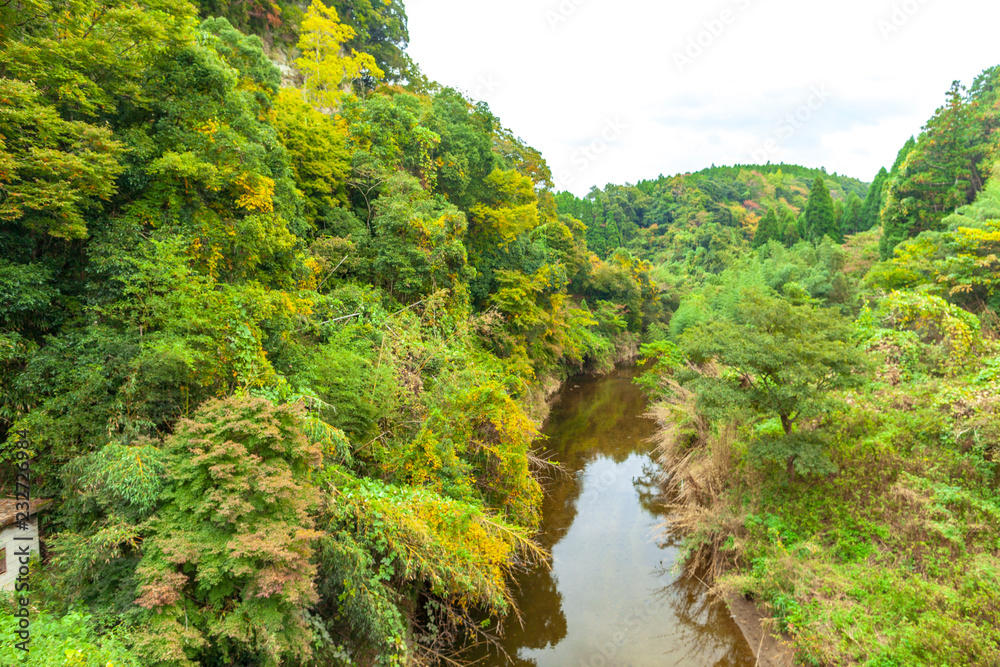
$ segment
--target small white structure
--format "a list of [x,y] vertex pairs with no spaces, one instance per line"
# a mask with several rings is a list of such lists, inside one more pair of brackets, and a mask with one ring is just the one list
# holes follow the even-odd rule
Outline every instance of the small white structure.
[[48,499],[35,499],[26,503],[12,498],[0,498],[0,589],[7,590],[14,588],[20,566],[28,560],[19,560],[26,555],[40,557],[37,513],[53,502]]

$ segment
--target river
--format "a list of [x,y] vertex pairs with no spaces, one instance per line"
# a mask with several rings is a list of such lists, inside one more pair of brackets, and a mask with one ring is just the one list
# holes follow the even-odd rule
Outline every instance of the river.
[[677,574],[678,545],[661,534],[665,516],[654,481],[658,470],[650,457],[648,440],[656,425],[642,416],[646,409],[646,397],[632,382],[636,370],[626,367],[601,378],[579,377],[566,382],[545,427],[546,449],[569,473],[547,483],[540,542],[553,553],[552,569],[540,567],[519,576],[516,598],[523,620],[509,619],[500,644],[506,656],[496,647],[482,648],[471,657],[479,665],[529,667],[753,667],[755,657],[723,604],[707,596],[703,583]]

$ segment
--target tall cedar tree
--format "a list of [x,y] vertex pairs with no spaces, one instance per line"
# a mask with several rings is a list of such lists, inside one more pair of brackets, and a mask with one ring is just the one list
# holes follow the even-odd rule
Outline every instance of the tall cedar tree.
[[851,192],[848,196],[844,208],[844,215],[841,227],[844,234],[848,233],[853,234],[864,230],[861,227],[861,215],[864,203],[862,199],[855,193]]
[[967,95],[963,86],[956,80],[948,92],[946,104],[939,108],[928,122],[916,143],[887,183],[883,215],[883,236],[879,246],[882,259],[891,258],[894,247],[902,241],[929,230],[942,230],[942,220],[961,206],[971,203],[982,188],[985,176],[981,172],[984,162],[988,162],[993,150],[989,141],[984,140],[984,134],[988,134],[997,114],[994,108],[992,87],[980,77],[973,92]]
[[805,211],[805,227],[806,237],[812,241],[819,241],[825,236],[829,236],[834,240],[840,242],[842,238],[841,230],[836,219],[834,205],[830,192],[822,178],[817,176],[810,191]]
[[860,217],[859,226],[859,231],[866,231],[876,226],[880,223],[880,211],[882,203],[885,183],[889,175],[886,169],[883,167],[876,176],[870,187],[864,202]]

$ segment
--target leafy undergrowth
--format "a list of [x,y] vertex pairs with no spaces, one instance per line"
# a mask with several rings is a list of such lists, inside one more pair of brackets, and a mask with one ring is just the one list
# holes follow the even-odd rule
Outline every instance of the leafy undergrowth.
[[[1000,402],[996,389],[976,385],[967,377],[948,382],[935,380],[901,391],[891,388],[843,396],[844,406],[824,419],[831,456],[839,472],[827,478],[790,480],[779,466],[762,470],[745,465],[732,488],[716,500],[717,508],[699,513],[689,546],[693,552],[710,545],[726,567],[718,586],[754,598],[772,612],[780,629],[792,636],[798,662],[809,665],[925,666],[1000,664],[1000,498],[995,467],[989,460]],[[718,436],[708,443],[719,447]]]
[[870,359],[854,386],[833,392],[797,426],[792,436],[818,443],[828,465],[814,471],[795,469],[767,448],[782,440],[779,419],[741,407],[706,413],[704,385],[715,378],[746,378],[717,363],[698,366],[696,383],[659,374],[662,400],[652,411],[662,425],[657,441],[675,499],[671,527],[686,535],[687,563],[695,569],[708,565],[720,591],[745,595],[773,615],[776,628],[790,637],[798,664],[885,667],[1000,666],[1000,388],[997,357],[1000,345],[981,336],[978,319],[934,297],[912,293],[883,295],[875,310],[864,309],[855,323],[854,341]]
[[[25,667],[140,667],[140,663],[126,647],[126,638],[118,631],[105,632],[101,637],[95,630],[92,616],[74,612],[57,619],[48,613],[32,615],[30,629],[30,642],[21,647],[16,644],[23,642],[23,636],[0,643],[0,665],[21,665]],[[12,599],[3,599],[0,621],[12,637],[14,628],[19,628],[17,617],[6,611],[16,609]],[[22,649],[30,644],[30,650]]]

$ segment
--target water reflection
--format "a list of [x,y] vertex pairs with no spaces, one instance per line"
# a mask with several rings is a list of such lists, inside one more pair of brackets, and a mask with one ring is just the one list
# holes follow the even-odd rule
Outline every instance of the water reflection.
[[[724,605],[705,595],[705,585],[693,576],[677,576],[674,572],[662,571],[655,574],[672,582],[659,590],[665,605],[670,607],[678,626],[676,634],[679,646],[683,647],[682,658],[693,664],[703,664],[715,667],[741,667],[754,664],[753,657],[744,641],[733,641],[730,633],[720,633],[720,628],[734,626],[731,616]],[[699,663],[700,656],[715,656],[715,662]]]
[[501,645],[508,655],[484,647],[470,656],[482,665],[526,667],[640,667],[657,665],[740,667],[753,665],[753,657],[724,606],[707,598],[699,581],[675,575],[676,546],[657,538],[663,515],[655,479],[656,470],[646,451],[655,424],[641,416],[646,406],[643,394],[631,383],[632,370],[620,370],[605,378],[572,380],[563,391],[546,428],[547,448],[570,474],[551,481],[543,508],[542,542],[553,554],[553,570],[537,569],[520,575],[516,595],[523,621],[509,620]]

